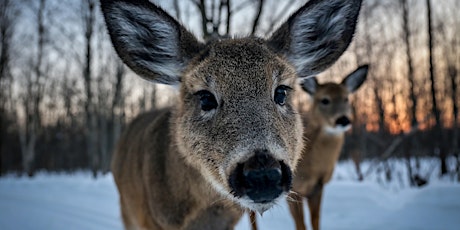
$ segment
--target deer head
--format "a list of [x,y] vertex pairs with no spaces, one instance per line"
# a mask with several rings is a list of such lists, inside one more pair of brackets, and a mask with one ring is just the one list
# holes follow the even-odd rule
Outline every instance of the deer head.
[[199,41],[171,16],[157,6],[145,0],[102,0],[102,8],[112,42],[119,56],[138,75],[153,82],[177,86],[180,91],[178,103],[174,106],[171,121],[171,134],[179,153],[187,162],[198,170],[214,189],[224,196],[252,210],[263,211],[269,208],[289,191],[291,184],[291,174],[295,167],[303,146],[302,141],[303,128],[299,117],[292,104],[292,91],[298,79],[319,73],[334,63],[346,49],[352,39],[361,3],[361,0],[312,0],[297,11],[268,39],[254,38],[242,38],[215,40],[205,43]]
[[323,84],[319,84],[316,77],[308,78],[303,81],[301,85],[303,90],[312,96],[313,102],[309,114],[311,114],[310,118],[313,118],[319,125],[323,126],[326,131],[331,134],[342,134],[351,128],[352,114],[352,109],[348,99],[349,95],[355,92],[363,83],[366,79],[368,69],[368,65],[363,65],[347,76],[340,84],[331,82]]

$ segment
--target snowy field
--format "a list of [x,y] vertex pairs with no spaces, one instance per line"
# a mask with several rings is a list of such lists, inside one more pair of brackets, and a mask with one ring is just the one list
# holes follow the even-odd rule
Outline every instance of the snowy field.
[[[350,162],[341,163],[336,170],[333,181],[326,186],[324,195],[321,224],[323,229],[378,229],[451,230],[460,230],[460,184],[453,182],[450,178],[438,179],[434,172],[437,166],[431,161],[424,161],[421,165],[421,170],[431,179],[428,185],[420,189],[409,188],[404,178],[404,165],[400,162],[390,162],[387,166],[393,169],[394,179],[389,183],[380,177],[379,169],[371,172],[364,182],[358,183],[354,178],[354,168]],[[0,229],[7,230],[111,230],[123,229],[119,215],[118,198],[117,192],[111,175],[103,176],[96,180],[92,179],[89,173],[80,172],[72,175],[40,173],[33,179],[10,176],[0,178]],[[287,204],[283,202],[264,214],[263,218],[258,218],[259,229],[294,229],[294,225],[288,211]],[[250,229],[249,219],[245,216],[236,227],[240,230]],[[365,165],[362,170],[366,172]]]

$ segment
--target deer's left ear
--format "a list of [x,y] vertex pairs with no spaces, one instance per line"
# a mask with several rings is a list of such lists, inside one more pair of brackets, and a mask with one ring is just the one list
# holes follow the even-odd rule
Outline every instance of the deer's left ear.
[[290,63],[294,65],[300,77],[304,77],[316,75],[330,66],[339,58],[349,45],[352,39],[355,29],[361,5],[361,0],[310,0],[289,18],[272,36],[267,42],[275,51],[285,56]]
[[369,66],[368,65],[365,65],[358,67],[355,71],[350,74],[343,80],[341,84],[346,86],[350,93],[352,93],[356,91],[363,83],[366,80]]

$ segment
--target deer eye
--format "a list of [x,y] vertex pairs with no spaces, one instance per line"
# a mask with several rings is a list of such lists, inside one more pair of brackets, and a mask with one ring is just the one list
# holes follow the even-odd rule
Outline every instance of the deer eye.
[[320,103],[321,101],[321,104],[326,105],[330,104],[330,100],[328,98],[325,98],[321,99]]
[[206,90],[201,90],[194,94],[199,98],[200,102],[201,110],[205,111],[209,111],[217,108],[218,104],[216,100],[216,99],[212,93]]
[[284,106],[286,102],[287,92],[287,91],[291,89],[291,88],[287,86],[281,85],[282,86],[278,86],[275,90],[274,97],[275,104],[276,103],[279,105]]

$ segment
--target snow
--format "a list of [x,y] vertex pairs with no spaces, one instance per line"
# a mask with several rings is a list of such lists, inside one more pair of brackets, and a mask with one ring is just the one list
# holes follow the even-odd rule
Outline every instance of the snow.
[[[404,177],[404,164],[400,162],[390,162],[396,178],[391,183],[383,181],[378,170],[372,174],[363,182],[357,182],[354,178],[353,165],[349,162],[344,162],[339,165],[335,171],[334,178],[326,187],[323,199],[321,223],[322,229],[390,229],[394,230],[401,229],[442,229],[447,230],[459,229],[460,223],[460,185],[448,179],[436,179],[435,173],[429,173],[430,183],[426,186],[418,189],[408,187]],[[80,172],[72,174],[60,174],[40,173],[32,179],[10,175],[0,178],[0,229],[7,230],[27,230],[32,229],[59,230],[63,229],[70,230],[104,230],[123,229],[120,218],[118,202],[118,194],[111,175],[100,176],[97,180],[92,179],[90,173]],[[294,229],[294,224],[289,214],[287,204],[283,202],[266,212],[262,217],[258,216],[259,229]],[[250,229],[249,219],[246,214],[237,225],[236,230]],[[421,167],[432,167],[430,161],[424,161]],[[365,172],[369,164],[365,164],[362,171]],[[308,222],[308,212],[305,213]]]

